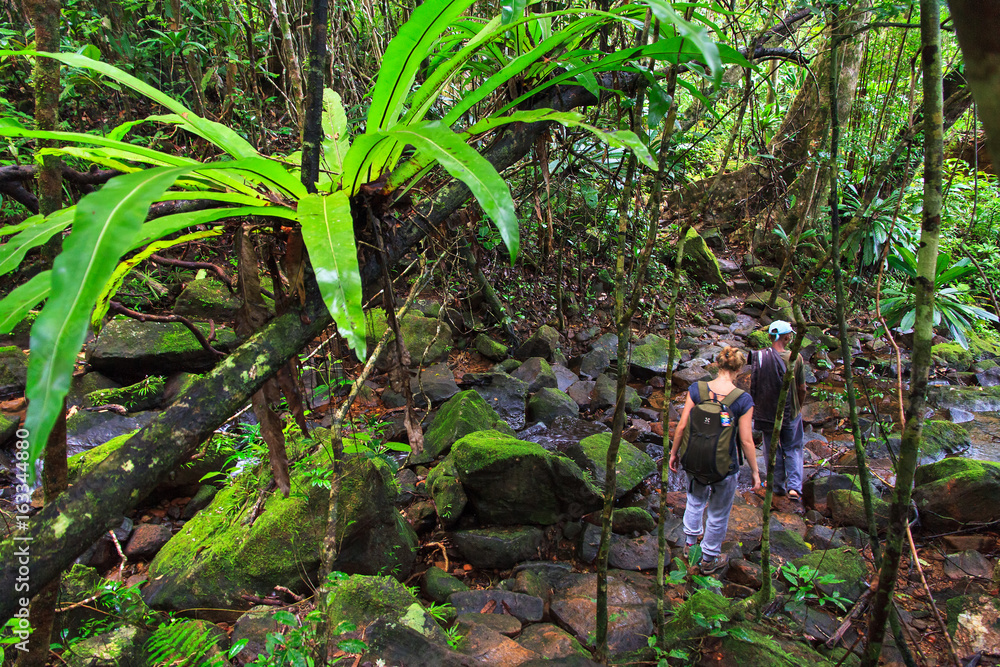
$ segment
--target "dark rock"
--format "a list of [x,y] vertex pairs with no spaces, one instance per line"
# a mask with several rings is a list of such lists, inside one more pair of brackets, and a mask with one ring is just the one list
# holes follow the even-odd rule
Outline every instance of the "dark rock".
[[82,405],[85,396],[90,393],[98,390],[116,388],[120,386],[118,383],[97,372],[90,372],[80,376],[73,377],[71,381],[70,389],[67,395],[67,406],[69,407]]
[[377,616],[373,622],[364,625],[364,640],[368,646],[367,655],[390,665],[404,665],[408,667],[471,667],[478,664],[473,658],[451,650],[446,643],[446,638],[442,639],[435,633],[428,635],[399,622],[391,615]]
[[500,667],[519,665],[539,656],[533,652],[525,648],[513,640],[482,624],[474,624],[466,627],[468,631],[456,644],[455,648],[461,652],[471,657],[480,664],[496,665]]
[[718,261],[703,239],[694,228],[689,228],[685,239],[683,263],[684,269],[691,278],[712,289],[726,291],[726,285]]
[[544,602],[539,598],[523,594],[494,589],[464,591],[452,594],[449,598],[449,602],[454,606],[459,614],[470,613],[478,613],[491,602],[495,603],[495,613],[501,613],[507,611],[522,622],[536,622],[542,619],[544,612]]
[[243,640],[248,640],[240,656],[244,664],[255,660],[259,656],[266,653],[267,636],[272,633],[281,633],[285,627],[274,620],[274,614],[279,610],[274,607],[267,605],[260,605],[252,608],[243,614],[237,619],[230,639],[234,645]]
[[942,459],[947,455],[955,455],[965,453],[971,446],[971,440],[968,430],[964,427],[949,421],[927,420],[924,425],[919,446],[920,464],[925,465]]
[[734,274],[739,273],[740,269],[739,264],[731,260],[721,258],[717,258],[718,265],[722,274]]
[[617,360],[618,336],[610,332],[602,335],[592,343],[591,350],[602,350],[608,354],[610,360]]
[[658,563],[658,542],[656,536],[648,534],[635,538],[626,538],[616,535],[612,536],[609,558],[609,565],[617,569],[637,571],[644,570],[652,570],[656,568]]
[[578,551],[578,556],[581,561],[585,563],[593,563],[597,558],[599,546],[601,538],[601,528],[591,523],[585,523],[584,529],[580,535],[580,541]]
[[741,559],[734,559],[729,562],[729,568],[725,577],[731,582],[754,589],[759,589],[762,585],[762,569],[760,565]]
[[567,393],[580,408],[589,408],[591,404],[593,392],[596,386],[596,381],[580,380],[572,385],[567,389]]
[[811,551],[801,535],[797,532],[790,530],[779,530],[777,531],[771,531],[770,540],[770,547],[772,556],[776,556],[783,560],[793,560],[807,554]]
[[558,382],[556,376],[549,363],[540,357],[531,357],[522,363],[520,367],[511,373],[512,377],[519,379],[528,384],[528,394],[536,392],[545,387],[558,388]]
[[579,407],[575,400],[559,389],[546,387],[541,389],[528,400],[528,414],[533,421],[542,422],[549,424],[559,417],[576,418],[579,414]]
[[[410,311],[399,320],[399,326],[405,347],[411,358],[411,366],[425,367],[443,358],[453,346],[453,332],[451,326],[444,319],[424,317],[421,313]],[[384,312],[380,309],[371,309],[367,335],[372,343],[369,348],[373,347],[373,342],[381,339],[388,326]],[[376,360],[376,367],[383,371],[388,369],[395,364],[396,354],[395,336],[390,334],[389,340]]]
[[517,359],[522,360],[526,360],[532,357],[541,357],[547,360],[551,360],[555,351],[559,348],[560,342],[560,336],[558,331],[547,325],[543,325],[526,341],[516,350],[513,356]]
[[67,449],[70,456],[93,449],[126,434],[130,435],[150,422],[158,413],[151,411],[122,415],[112,412],[79,411],[67,419]]
[[182,519],[188,520],[192,518],[200,511],[210,505],[218,490],[216,487],[210,484],[202,484],[199,488],[197,492],[185,506],[181,516]]
[[551,525],[564,518],[578,518],[602,506],[603,502],[599,490],[585,478],[579,466],[568,458],[547,452],[537,444],[525,442],[492,430],[468,435],[454,444],[450,456],[469,501],[482,523],[504,525],[528,524]]
[[448,363],[439,363],[423,367],[418,370],[415,377],[410,379],[410,386],[415,404],[422,405],[429,403],[436,405],[448,400],[460,392]]
[[206,278],[190,281],[174,302],[173,313],[195,320],[202,321],[212,320],[216,322],[233,320],[241,305],[241,299],[218,281]]
[[[664,374],[669,369],[669,341],[659,336],[649,335],[639,344],[633,348],[630,360],[631,374],[638,379],[644,381],[656,376]],[[672,367],[676,368],[679,361],[676,351]]]
[[979,388],[975,387],[930,386],[928,390],[928,403],[943,409],[958,409],[973,413],[984,412],[1000,411],[1000,387]]
[[[131,319],[114,319],[106,324],[94,344],[88,347],[87,360],[94,369],[115,380],[125,383],[136,382],[149,375],[166,375],[183,371],[197,373],[208,371],[221,359],[204,348],[190,331],[182,323],[142,322]],[[211,343],[213,348],[222,352],[228,352],[236,347],[237,340],[233,330],[216,326],[214,330],[215,338]],[[206,338],[212,333],[210,324],[196,324]]]
[[421,577],[421,589],[425,597],[437,603],[445,603],[451,594],[469,590],[469,588],[464,582],[435,566],[431,566]]
[[462,377],[465,383],[473,383],[473,389],[479,394],[510,427],[516,430],[523,428],[525,424],[526,404],[528,393],[528,384],[503,372],[490,372],[477,374],[466,374]]
[[454,526],[458,522],[468,503],[468,498],[458,477],[453,458],[448,457],[437,465],[426,478],[426,487],[434,501],[436,511],[444,527]]
[[557,382],[557,388],[561,391],[565,392],[571,386],[580,379],[577,375],[570,370],[562,363],[552,363],[552,369],[556,376]]
[[580,371],[581,375],[592,379],[597,377],[606,371],[610,365],[610,356],[606,350],[602,349],[595,349],[583,355],[580,364]]
[[[860,491],[836,489],[828,492],[827,497],[827,505],[831,513],[834,524],[844,526],[852,526],[866,530],[868,526],[865,514],[863,497]],[[872,500],[876,522],[879,529],[883,530],[888,526],[889,508],[887,503],[879,498],[873,496]]]
[[484,357],[492,361],[500,361],[506,358],[509,351],[508,347],[486,335],[481,333],[476,338],[474,342],[475,349]]
[[[326,620],[334,629],[345,621],[362,629],[380,619],[386,619],[417,632],[428,640],[442,646],[446,645],[447,638],[443,630],[405,586],[391,577],[383,576],[353,575],[338,581],[337,585],[331,587],[327,597]],[[368,642],[370,633],[366,632],[365,638]]]
[[67,651],[63,658],[70,667],[146,667],[149,663],[144,645],[150,636],[148,631],[134,625],[126,624],[88,638],[74,644],[72,651]]
[[839,411],[827,401],[817,401],[804,404],[801,411],[803,422],[813,424],[822,424],[831,418],[839,415]]
[[576,656],[589,657],[589,654],[574,637],[557,626],[550,623],[541,623],[528,626],[517,639],[518,643],[546,659],[545,665],[550,665],[552,659]]
[[716,308],[713,312],[716,317],[722,324],[727,325],[734,324],[737,320],[736,313],[728,308]]
[[[627,441],[621,440],[616,467],[616,498],[620,498],[639,485],[642,481],[656,472],[656,465],[652,458]],[[611,433],[599,433],[585,438],[579,442],[579,446],[567,448],[566,453],[582,468],[591,472],[598,486],[603,488],[607,472],[607,453],[611,443]]]
[[0,347],[0,399],[20,394],[26,386],[28,358],[24,351],[15,346]]
[[[592,396],[591,409],[598,410],[614,407],[617,389],[617,380],[610,376],[603,374],[597,378]],[[642,402],[636,390],[630,386],[626,386],[625,393],[625,409],[627,413],[633,413],[641,407]]]
[[842,537],[843,529],[839,528],[835,529],[824,525],[814,525],[809,528],[804,538],[807,543],[817,550],[826,550],[850,545]]
[[0,448],[6,447],[8,443],[14,440],[21,421],[16,418],[11,418],[4,414],[0,413]]
[[452,532],[451,538],[461,554],[473,567],[491,569],[509,569],[520,562],[537,557],[543,541],[543,534],[540,528],[529,526],[507,526],[459,531]]
[[826,503],[828,493],[832,490],[837,489],[856,490],[857,488],[854,479],[846,475],[833,473],[833,474],[821,476],[819,475],[805,481],[803,485],[803,497],[807,505],[811,506],[815,506],[820,503]]
[[820,577],[831,573],[841,583],[819,583],[818,577],[816,585],[819,590],[828,596],[836,592],[854,602],[859,598],[866,587],[869,573],[866,560],[857,550],[849,547],[827,550],[818,550],[794,560],[794,565],[798,568],[805,566],[816,569]]
[[459,626],[461,634],[467,634],[474,625],[482,625],[506,637],[514,637],[522,631],[522,622],[513,616],[503,613],[477,613],[469,612],[457,615],[456,622]]
[[644,533],[653,531],[656,526],[656,521],[647,510],[639,507],[625,507],[627,508],[614,509],[612,517],[612,531],[618,534],[631,534],[634,532]]
[[151,376],[141,381],[126,387],[96,390],[86,395],[82,403],[83,407],[94,408],[111,404],[123,406],[128,412],[134,413],[158,407],[164,399],[165,389],[165,380],[159,376]]
[[[609,618],[608,637],[609,650],[613,654],[636,650],[647,646],[647,639],[653,632],[653,624],[648,610],[644,605],[624,606],[616,605],[609,600],[608,611]],[[596,629],[596,603],[595,598],[571,597],[553,601],[551,605],[551,613],[556,622],[572,634],[584,646],[593,646]]]
[[969,577],[976,577],[990,580],[993,574],[993,564],[978,551],[968,550],[956,554],[949,554],[945,556],[944,567],[944,574],[951,579],[963,579]]
[[424,437],[424,448],[422,452],[411,454],[409,461],[413,464],[427,463],[446,453],[457,440],[469,434],[477,431],[493,429],[513,435],[513,431],[475,390],[467,390],[456,394],[440,407],[433,419]]
[[508,374],[520,366],[521,362],[511,357],[500,362],[493,366],[492,371]]
[[988,523],[1000,520],[1000,503],[995,502],[1000,496],[1000,463],[958,458],[947,458],[939,462],[917,468],[913,498],[921,517],[924,528],[933,532],[947,532],[959,529],[966,524]]

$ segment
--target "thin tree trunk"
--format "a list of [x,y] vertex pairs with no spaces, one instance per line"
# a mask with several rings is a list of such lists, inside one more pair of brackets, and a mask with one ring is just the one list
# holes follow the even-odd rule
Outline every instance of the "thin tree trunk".
[[302,159],[302,181],[310,193],[315,193],[319,175],[320,152],[323,138],[322,117],[324,78],[324,66],[326,59],[328,0],[313,0],[309,55],[307,66],[307,88],[303,124]]
[[288,10],[285,0],[270,0],[272,15],[278,24],[281,36],[281,49],[284,54],[284,59],[289,81],[291,98],[288,105],[289,110],[292,114],[296,123],[300,125],[303,114],[303,102],[305,95],[299,59],[288,19]]
[[[35,118],[37,129],[48,131],[58,130],[59,117],[58,104],[61,91],[59,61],[49,58],[36,58],[34,67],[35,89]],[[51,52],[59,52],[59,23],[61,8],[60,0],[29,0],[26,5],[35,29],[36,50]],[[43,216],[62,208],[62,161],[55,155],[46,155],[41,158],[42,168],[37,179],[39,211]],[[43,264],[49,267],[62,248],[62,236],[58,233],[42,247]],[[37,140],[38,149],[57,146],[57,142],[49,140]]]
[[897,479],[890,511],[889,532],[880,569],[867,638],[868,642],[862,662],[862,667],[875,667],[881,654],[886,620],[890,613],[906,530],[912,487],[923,423],[928,373],[930,366],[936,267],[940,234],[940,221],[942,189],[943,149],[942,111],[943,105],[941,54],[940,45],[940,6],[935,0],[921,0],[921,21],[925,138],[924,195],[921,236],[917,259],[916,298],[916,314],[909,400],[897,464]]
[[976,101],[979,114],[986,132],[994,165],[1000,165],[1000,65],[1000,0],[948,0],[957,36],[966,63],[966,75]]

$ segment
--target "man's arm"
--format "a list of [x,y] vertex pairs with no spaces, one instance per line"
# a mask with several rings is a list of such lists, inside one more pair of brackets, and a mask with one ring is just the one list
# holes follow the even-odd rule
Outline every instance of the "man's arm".
[[796,361],[795,383],[798,400],[798,404],[800,408],[804,405],[806,394],[805,369],[801,356],[799,356]]

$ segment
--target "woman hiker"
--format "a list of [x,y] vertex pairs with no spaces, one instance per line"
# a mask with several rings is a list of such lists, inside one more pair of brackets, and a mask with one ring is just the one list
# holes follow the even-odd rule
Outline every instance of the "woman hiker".
[[[692,384],[687,395],[684,408],[677,426],[669,458],[669,469],[676,473],[682,463],[690,477],[683,523],[686,537],[685,556],[703,533],[701,571],[705,575],[719,571],[726,565],[726,555],[721,552],[737,487],[740,452],[751,468],[754,489],[761,485],[752,434],[753,401],[750,395],[738,389],[734,381],[745,364],[745,355],[735,347],[728,346],[719,353],[716,360],[719,370],[718,377],[712,381]],[[726,471],[717,471],[707,479],[720,478],[708,483],[699,482],[697,474],[692,474],[692,444],[695,440],[702,442],[721,442],[730,449],[729,457],[721,460],[730,462]],[[709,452],[708,460],[714,464],[717,460],[714,449]],[[691,424],[691,415],[697,405],[695,413],[699,423]],[[709,425],[708,415],[715,412],[714,425]],[[682,436],[689,427],[693,430],[686,439]],[[703,438],[704,431],[715,428],[714,432]],[[684,454],[680,453],[682,440],[686,441]],[[699,404],[704,403],[708,406],[704,411]]]

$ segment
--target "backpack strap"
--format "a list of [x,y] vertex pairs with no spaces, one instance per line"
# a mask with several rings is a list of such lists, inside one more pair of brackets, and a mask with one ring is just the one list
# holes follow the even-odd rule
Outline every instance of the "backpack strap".
[[710,399],[710,390],[706,381],[700,381],[697,383],[697,387],[699,395],[699,404],[706,401]]
[[742,389],[734,388],[730,393],[726,395],[722,402],[723,405],[728,408],[736,401],[745,393]]

